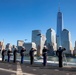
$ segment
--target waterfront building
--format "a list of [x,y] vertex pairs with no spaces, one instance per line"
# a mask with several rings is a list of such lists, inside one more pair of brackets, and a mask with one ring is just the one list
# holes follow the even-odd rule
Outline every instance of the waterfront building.
[[76,56],[76,42],[75,40],[75,45],[74,49],[73,54],[74,55]]
[[32,43],[33,41],[36,45],[37,50],[37,54],[38,56],[42,55],[42,50],[45,43],[46,37],[45,36],[41,34],[41,30],[33,30],[32,33]]
[[24,41],[22,40],[17,40],[17,48],[20,53],[20,49],[21,50],[24,43]]
[[60,7],[59,10],[57,14],[57,47],[58,49],[60,45],[61,47],[61,33],[63,29],[63,23],[62,12],[60,11]]
[[46,36],[42,34],[40,36],[40,49],[39,54],[42,55],[42,52],[43,48],[46,44],[45,45],[46,40]]
[[48,48],[49,52],[48,51],[49,55],[53,55],[55,53],[53,52],[57,50],[56,37],[56,33],[54,29],[51,28],[47,30],[46,35],[46,44]]
[[3,50],[4,48],[4,42],[0,41],[0,50]]
[[76,50],[76,42],[75,40],[75,45],[74,50]]
[[17,46],[23,46],[24,42],[23,40],[17,40]]
[[[36,45],[33,41],[32,43],[24,43],[24,45],[22,46],[24,46],[26,50],[25,54],[28,55],[29,55],[29,50],[30,52],[31,48],[35,48],[33,49],[38,50],[36,49]],[[37,52],[37,51],[35,51],[34,53],[36,56]]]
[[40,33],[41,35],[41,30],[33,30],[32,33],[32,42],[35,42],[35,44],[37,39],[35,38],[37,38]]
[[62,38],[61,42],[62,40],[61,44],[62,42],[62,47],[67,49],[66,50],[65,52],[64,50],[64,53],[71,54],[71,53],[73,50],[71,38],[71,34],[70,33],[67,29],[63,29],[62,33],[62,37],[61,40]]

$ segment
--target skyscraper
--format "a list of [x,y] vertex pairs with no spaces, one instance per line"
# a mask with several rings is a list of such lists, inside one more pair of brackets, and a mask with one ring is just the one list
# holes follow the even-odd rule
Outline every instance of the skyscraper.
[[76,55],[76,40],[75,42],[75,46],[73,51],[73,55]]
[[74,50],[76,50],[76,42],[75,40],[75,45]]
[[61,33],[63,28],[62,27],[62,13],[60,11],[60,7],[59,10],[57,14],[57,47],[58,49],[60,45],[61,47]]
[[70,54],[73,50],[71,38],[71,34],[70,33],[67,29],[63,29],[62,34],[62,39],[61,37],[62,41],[61,44],[62,42],[62,47],[65,48],[66,48],[66,49],[65,53]]
[[56,52],[57,48],[56,39],[56,34],[55,30],[54,30],[51,28],[47,30],[46,35],[46,40],[47,46],[49,50],[49,55],[53,54],[55,50]]
[[[33,41],[36,45],[37,50],[37,54],[39,57],[42,53],[42,50],[45,43],[46,38],[45,37],[45,36],[41,34],[41,30],[33,30],[32,33],[32,43]],[[40,34],[40,35],[39,36],[39,34]]]
[[38,43],[37,42],[38,33],[39,34],[41,34],[41,30],[33,30],[32,33],[32,42]]

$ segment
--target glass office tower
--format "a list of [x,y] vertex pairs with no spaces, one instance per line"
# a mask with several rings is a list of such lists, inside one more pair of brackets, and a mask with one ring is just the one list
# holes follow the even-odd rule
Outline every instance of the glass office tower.
[[48,50],[48,55],[53,55],[55,53],[53,52],[57,50],[56,37],[56,33],[54,29],[51,28],[47,30],[46,35],[46,42],[49,52]]
[[60,8],[57,14],[57,47],[58,49],[60,45],[61,47],[61,33],[63,28],[62,27],[62,13],[60,12]]

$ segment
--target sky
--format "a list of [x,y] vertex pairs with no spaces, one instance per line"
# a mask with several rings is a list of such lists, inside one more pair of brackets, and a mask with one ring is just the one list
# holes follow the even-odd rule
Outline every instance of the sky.
[[74,47],[74,43],[76,39],[76,33],[75,35],[76,31],[76,0],[0,0],[0,40],[1,42],[4,38],[5,45],[7,43],[15,44],[15,45],[17,44],[17,40],[23,40],[28,39],[24,42],[31,42],[32,30],[41,30],[42,34],[46,34],[47,29],[52,28],[56,31],[57,21],[57,14],[59,5],[60,3],[60,10],[63,14],[63,24],[64,28],[68,29],[70,31],[73,45]]

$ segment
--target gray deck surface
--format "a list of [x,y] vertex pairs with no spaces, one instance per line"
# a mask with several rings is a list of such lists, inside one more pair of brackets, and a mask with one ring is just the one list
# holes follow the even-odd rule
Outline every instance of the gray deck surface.
[[[21,75],[76,75],[76,68],[75,67],[63,67],[63,68],[60,68],[56,66],[52,66],[50,65],[49,67],[48,65],[46,67],[43,67],[43,65],[42,64],[33,64],[33,65],[30,65],[29,63],[20,64],[21,70],[22,70],[22,74]],[[7,63],[7,62],[0,62],[0,75],[18,75],[17,73],[17,64],[18,62],[17,63],[13,63],[13,62]],[[20,75],[20,74],[19,75]]]

